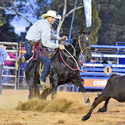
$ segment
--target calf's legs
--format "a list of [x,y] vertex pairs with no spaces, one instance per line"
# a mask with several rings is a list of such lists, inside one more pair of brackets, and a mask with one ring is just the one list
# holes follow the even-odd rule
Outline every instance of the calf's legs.
[[88,113],[84,116],[83,116],[81,120],[84,120],[82,121],[89,119],[92,113],[96,106],[102,102],[103,100],[104,102],[104,98],[101,96],[97,96],[99,97],[96,97]]
[[99,109],[98,112],[106,112],[107,110],[108,103],[110,99],[109,97],[108,100],[107,98],[102,108]]

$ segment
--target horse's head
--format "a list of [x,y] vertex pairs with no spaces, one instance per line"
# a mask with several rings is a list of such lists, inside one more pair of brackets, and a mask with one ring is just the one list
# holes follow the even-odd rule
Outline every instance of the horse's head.
[[89,38],[90,32],[86,31],[81,31],[80,34],[79,33],[77,40],[78,38],[77,50],[78,50],[83,54],[86,61],[89,62],[90,62],[91,58],[92,58],[91,51],[90,36]]

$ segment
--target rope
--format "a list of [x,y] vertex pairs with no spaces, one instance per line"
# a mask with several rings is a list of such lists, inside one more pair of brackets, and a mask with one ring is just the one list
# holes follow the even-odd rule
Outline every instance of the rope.
[[67,49],[65,49],[68,54],[72,57],[77,67],[77,70],[81,71],[80,66],[79,68],[78,64],[76,60],[72,55]]
[[[72,57],[73,60],[73,59],[76,65],[77,69],[74,69],[68,65],[64,60],[61,54],[61,52],[59,48],[59,51],[61,58],[66,66],[68,66],[71,70],[79,70],[79,71],[84,72],[80,69],[80,66],[82,65],[83,62],[81,62],[80,66],[78,66],[78,64],[75,58],[74,58],[74,56],[72,56],[72,54],[66,48],[65,49],[67,53],[70,54],[68,55],[62,50],[63,53],[64,53],[64,55],[67,55],[68,57]],[[86,49],[89,48],[89,46],[85,48],[83,50],[81,46],[80,39],[83,34],[82,34],[78,37],[78,43],[79,43],[80,51],[81,51],[81,53],[83,54]],[[74,49],[75,49],[75,48]],[[70,55],[70,56],[69,56]]]
[[82,72],[83,72],[78,65],[77,61],[76,60],[72,55],[67,49],[65,49],[68,54],[72,57],[75,63],[77,68],[75,69],[74,69],[65,62],[62,56],[60,48],[59,50],[60,56],[65,65],[70,68],[70,69],[74,71],[78,70]]
[[[74,53],[73,51],[73,56],[76,56],[76,51],[74,47],[71,43],[67,43],[73,48]],[[65,56],[70,57],[71,57],[71,56],[67,54],[63,51],[61,52],[63,52]]]
[[[39,42],[34,42],[33,49],[33,60],[36,60],[38,57],[38,52],[39,52],[41,57],[44,57],[45,55],[44,50],[40,47],[38,46],[43,44]],[[35,55],[35,48],[36,50],[36,58]],[[42,51],[43,55],[42,56],[40,51]]]

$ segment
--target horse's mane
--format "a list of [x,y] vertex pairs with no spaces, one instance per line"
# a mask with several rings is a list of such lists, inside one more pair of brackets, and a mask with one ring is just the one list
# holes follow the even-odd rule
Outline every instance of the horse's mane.
[[71,40],[78,39],[78,36],[82,34],[82,33],[86,35],[90,35],[91,31],[90,30],[86,30],[82,29],[81,30],[73,34],[72,34],[71,38],[73,39]]

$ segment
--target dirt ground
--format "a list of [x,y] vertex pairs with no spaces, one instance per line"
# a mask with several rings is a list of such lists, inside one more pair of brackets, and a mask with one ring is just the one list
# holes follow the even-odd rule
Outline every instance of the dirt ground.
[[[84,102],[84,98],[82,94],[82,93],[61,92],[57,93],[57,96],[56,101],[51,101],[49,96],[46,102],[43,103],[45,103],[44,108],[43,110],[43,106],[39,106],[39,108],[35,108],[38,110],[34,110],[30,107],[28,111],[28,108],[28,91],[26,90],[3,90],[2,96],[1,94],[0,97],[0,125],[125,125],[125,103],[120,103],[116,101],[113,99],[110,100],[108,108],[108,111],[104,113],[97,113],[98,108],[102,106],[104,104],[103,103],[98,106],[94,111],[90,119],[86,121],[81,121],[82,116],[86,114],[88,111],[90,107],[89,106],[85,106]],[[93,100],[97,95],[97,93],[88,93],[92,104]],[[27,105],[24,105],[23,110],[17,110],[18,105],[19,107],[19,102],[24,103],[26,103]],[[32,102],[33,106],[37,106],[41,104],[37,101],[33,103]]]

